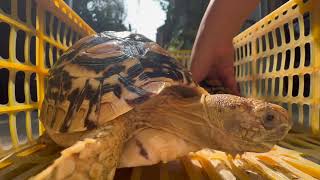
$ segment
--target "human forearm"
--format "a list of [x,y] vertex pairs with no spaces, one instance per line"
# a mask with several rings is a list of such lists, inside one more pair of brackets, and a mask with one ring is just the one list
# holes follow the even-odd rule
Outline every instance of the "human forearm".
[[260,0],[212,0],[209,4],[200,26],[198,32],[194,45],[192,55],[192,70],[194,79],[198,81],[204,79],[211,67],[210,65],[216,64],[218,60],[222,60],[224,59],[223,55],[228,54],[233,51],[232,43],[232,39],[239,31],[242,25],[245,20],[253,11],[257,6]]

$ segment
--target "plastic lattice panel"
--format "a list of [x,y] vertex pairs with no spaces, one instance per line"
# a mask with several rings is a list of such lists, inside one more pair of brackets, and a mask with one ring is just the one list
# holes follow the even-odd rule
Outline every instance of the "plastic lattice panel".
[[294,122],[310,128],[314,133],[318,134],[320,127],[319,121],[320,117],[320,55],[319,41],[320,33],[319,29],[320,25],[320,1],[316,0],[291,0],[233,39],[236,51],[235,66],[237,81],[239,82],[242,94],[246,96],[256,97],[278,103],[288,109],[292,116]]
[[[170,180],[168,179],[182,180],[193,179],[191,180],[208,179],[276,179],[298,179],[315,180],[320,178],[320,153],[319,149],[320,145],[320,139],[314,136],[309,136],[303,133],[295,132],[286,137],[286,139],[279,144],[283,147],[275,146],[270,152],[264,153],[246,153],[240,156],[232,157],[222,152],[206,149],[196,152],[172,162],[165,164],[159,164],[151,166],[130,168],[118,169],[115,178],[117,180],[125,180],[130,179],[134,180],[153,179]],[[4,162],[0,163],[0,179],[25,179],[38,173],[51,163],[59,156],[59,152],[61,148],[54,146],[46,146],[41,143],[20,151],[9,157]],[[295,151],[289,149],[296,149],[300,152]]]
[[[33,143],[33,139],[39,135],[43,130],[38,120],[39,108],[44,95],[44,79],[49,69],[61,54],[65,50],[81,37],[95,32],[61,0],[37,0],[38,4],[31,0],[2,0],[0,4],[0,30],[1,34],[0,65],[0,179],[25,179],[41,171],[60,155],[61,148]],[[242,93],[248,96],[263,98],[277,102],[281,104],[285,103],[296,121],[312,127],[315,132],[319,129],[319,82],[319,60],[316,56],[319,52],[319,44],[314,43],[319,39],[319,0],[305,0],[303,1],[291,1],[274,12],[235,39],[235,44],[237,55],[235,65],[237,74],[237,78],[241,85]],[[173,162],[153,166],[122,169],[116,172],[116,179],[226,179],[320,179],[319,152],[320,142],[319,138],[303,132],[290,134],[270,152],[261,154],[249,153],[233,158],[222,152],[210,150],[203,150],[195,153]],[[171,54],[182,63],[185,67],[190,68],[190,51],[175,51]]]
[[177,60],[185,67],[188,69],[190,69],[191,65],[191,59],[190,61],[191,51],[189,50],[177,50],[175,51],[170,51],[171,56],[175,58]]
[[43,130],[38,120],[39,109],[44,95],[44,78],[47,74],[48,70],[64,51],[82,36],[95,32],[75,13],[61,0],[55,0],[51,1],[47,0],[36,1],[32,0],[1,0],[0,7],[0,27],[1,37],[0,60],[0,158],[31,143]]

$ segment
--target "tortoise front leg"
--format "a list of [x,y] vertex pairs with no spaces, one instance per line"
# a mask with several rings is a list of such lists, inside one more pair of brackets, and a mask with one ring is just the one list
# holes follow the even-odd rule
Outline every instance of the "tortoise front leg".
[[102,128],[94,131],[86,135],[82,141],[79,141],[70,147],[62,151],[61,155],[53,164],[43,171],[31,179],[39,180],[46,179],[58,179],[56,180],[65,179],[105,179],[112,180],[114,176],[116,168],[118,165],[119,158],[122,148],[124,140],[124,134],[125,132],[123,124],[116,122],[118,123],[113,123]]
[[50,137],[46,131],[35,141],[39,144],[53,145],[57,145],[56,144]]

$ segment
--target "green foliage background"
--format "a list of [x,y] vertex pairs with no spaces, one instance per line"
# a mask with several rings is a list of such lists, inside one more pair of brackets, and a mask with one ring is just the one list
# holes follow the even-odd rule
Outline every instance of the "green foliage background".
[[106,30],[115,31],[120,31],[127,30],[126,26],[123,23],[126,17],[126,13],[125,9],[124,2],[123,0],[74,0],[73,3],[73,7],[74,11],[78,13],[78,15],[82,18],[97,32],[106,31]]
[[[164,47],[171,50],[180,49],[191,49],[196,36],[197,31],[203,15],[210,0],[149,0],[152,1],[158,1],[167,14],[167,18],[164,25],[158,28],[157,37],[157,42]],[[109,30],[116,31],[130,30],[130,25],[128,29],[124,24],[124,20],[126,19],[126,12],[124,0],[73,0],[73,9],[94,29],[98,32]],[[139,0],[137,3],[141,3]]]
[[172,50],[179,49],[191,49],[194,41],[203,15],[210,0],[158,0],[162,6],[167,12],[167,18],[164,25],[158,29],[157,38],[158,43],[167,48]]

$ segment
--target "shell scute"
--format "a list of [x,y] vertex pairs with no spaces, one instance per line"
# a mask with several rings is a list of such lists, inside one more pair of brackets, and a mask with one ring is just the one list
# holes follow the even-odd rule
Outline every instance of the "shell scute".
[[190,72],[185,69],[163,49],[158,45],[142,35],[124,32],[126,33],[103,32],[99,34],[82,39],[69,49],[57,62],[50,71],[48,79],[44,105],[43,109],[50,109],[53,113],[59,109],[64,109],[64,111],[57,115],[42,115],[41,119],[44,123],[46,128],[59,133],[69,133],[90,130],[98,127],[106,122],[114,119],[120,115],[126,113],[136,106],[143,103],[154,96],[158,94],[166,87],[174,85],[186,85],[192,87],[198,86],[192,80]]

